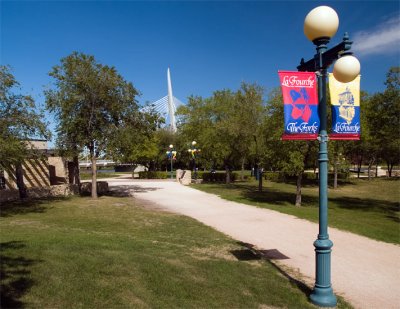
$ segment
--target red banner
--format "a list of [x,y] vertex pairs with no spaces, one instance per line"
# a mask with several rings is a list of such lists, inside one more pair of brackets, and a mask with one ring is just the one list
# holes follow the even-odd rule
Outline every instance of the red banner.
[[319,131],[318,101],[317,88],[317,80],[314,72],[300,72],[280,71],[278,72],[282,89],[284,108],[284,134],[282,137],[283,140],[312,140],[317,139]]

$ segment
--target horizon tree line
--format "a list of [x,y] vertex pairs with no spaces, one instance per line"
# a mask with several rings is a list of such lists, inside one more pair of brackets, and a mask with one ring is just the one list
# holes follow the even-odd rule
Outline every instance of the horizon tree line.
[[[203,169],[223,169],[226,173],[226,183],[230,182],[231,171],[240,169],[242,180],[244,168],[255,167],[273,171],[280,171],[297,179],[296,205],[301,206],[301,184],[305,169],[317,169],[317,141],[284,141],[280,139],[283,132],[283,107],[282,96],[279,88],[272,89],[266,97],[262,86],[243,82],[237,91],[226,89],[215,91],[211,97],[189,96],[187,105],[179,107],[177,114],[179,120],[176,134],[162,127],[163,119],[150,106],[145,109],[140,108],[137,98],[141,93],[120,75],[115,68],[98,63],[94,56],[74,52],[55,65],[49,73],[53,80],[52,87],[45,91],[46,109],[56,118],[56,144],[60,153],[74,161],[78,172],[78,156],[87,147],[92,165],[92,197],[97,198],[96,181],[96,160],[101,154],[122,163],[143,164],[151,170],[162,169],[167,160],[165,152],[169,145],[173,144],[178,152],[175,166],[185,168],[191,162],[187,152],[189,143],[195,139],[202,151],[195,163]],[[389,68],[385,82],[386,90],[373,94],[361,91],[361,120],[362,132],[360,141],[332,141],[329,155],[332,168],[337,169],[339,157],[343,167],[355,162],[359,172],[363,164],[367,165],[369,170],[384,162],[391,178],[395,166],[400,163],[400,136],[399,132],[400,98],[400,66]],[[44,111],[37,108],[32,96],[15,93],[18,83],[7,66],[0,66],[0,163],[2,168],[17,168],[29,154],[23,142],[31,137],[49,138],[51,134],[43,117]],[[21,197],[25,197],[23,182],[17,182]],[[75,180],[79,185],[79,177]]]

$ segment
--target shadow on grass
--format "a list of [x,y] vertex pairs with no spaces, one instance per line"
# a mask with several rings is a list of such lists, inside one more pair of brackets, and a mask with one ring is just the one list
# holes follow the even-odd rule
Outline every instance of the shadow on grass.
[[[385,213],[387,218],[399,222],[400,203],[396,202],[384,201],[385,200],[351,197],[329,197],[330,205],[339,208],[364,212],[368,211]],[[276,188],[266,188],[261,192],[254,186],[241,184],[238,186],[236,185],[226,186],[226,188],[232,188],[240,191],[240,195],[247,200],[256,203],[263,203],[275,205],[295,205],[295,193],[282,191]],[[318,195],[309,195],[302,193],[302,207],[317,207],[319,202]]]
[[18,256],[15,252],[25,247],[25,243],[18,241],[11,241],[11,242],[0,243],[0,277],[1,281],[0,286],[0,303],[2,308],[24,308],[25,304],[19,299],[34,285],[34,281],[30,278],[30,268],[35,264],[41,262],[37,260],[28,259],[22,256]]
[[[252,202],[263,203],[271,204],[280,206],[287,205],[295,205],[296,196],[295,192],[285,192],[278,189],[272,188],[263,188],[263,192],[259,192],[257,188],[253,186],[249,185],[241,185],[236,188],[241,190],[241,196],[248,200]],[[307,195],[303,193],[302,196],[302,202],[304,206],[318,205],[318,196],[313,196]]]
[[340,208],[352,210],[365,211],[381,212],[386,213],[386,217],[395,221],[400,222],[399,218],[400,204],[399,202],[394,202],[384,201],[375,199],[371,199],[348,197],[342,197],[338,198],[331,198],[330,201],[333,202]]
[[24,199],[16,201],[7,202],[3,203],[0,207],[0,217],[9,217],[15,215],[33,213],[43,213],[48,210],[52,208],[51,204],[58,201],[64,201],[70,198],[66,197],[46,197],[48,198],[28,199]]
[[291,257],[287,257],[276,249],[268,249],[270,250],[260,249],[256,248],[254,245],[247,243],[241,242],[237,242],[237,244],[247,249],[244,250],[235,250],[234,249],[235,253],[231,252],[236,258],[237,251],[246,252],[244,255],[244,259],[237,259],[242,260],[261,260],[259,259],[265,260],[276,269],[293,284],[303,293],[309,298],[312,291],[309,286],[295,278],[290,275],[272,261],[275,260],[289,259]]

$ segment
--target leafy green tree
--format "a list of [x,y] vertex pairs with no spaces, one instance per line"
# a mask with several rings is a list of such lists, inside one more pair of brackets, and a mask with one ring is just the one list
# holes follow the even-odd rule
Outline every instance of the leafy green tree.
[[215,114],[213,109],[214,105],[211,99],[204,99],[201,97],[190,96],[185,106],[180,106],[177,111],[180,121],[178,125],[178,137],[179,143],[178,148],[178,154],[181,154],[182,162],[186,165],[190,163],[190,158],[188,151],[193,140],[195,140],[201,148],[201,155],[202,163],[209,163],[211,167],[215,167],[220,164],[220,155],[218,141],[216,138],[217,134],[215,124],[217,117]]
[[246,159],[250,156],[251,149],[254,149],[255,137],[257,133],[263,117],[263,92],[262,88],[254,84],[249,84],[243,83],[238,91],[234,92],[230,90],[215,91],[212,97],[205,99],[198,97],[190,97],[187,106],[181,108],[178,112],[182,115],[181,119],[182,123],[180,127],[183,134],[189,141],[195,139],[201,146],[202,151],[201,154],[202,159],[210,162],[211,167],[222,166],[225,168],[227,176],[226,182],[230,183],[230,170],[239,163],[243,170]]
[[391,178],[393,167],[400,162],[400,131],[399,127],[400,121],[400,67],[391,67],[388,72],[385,84],[387,87],[383,93],[377,93],[371,97],[367,111],[367,121],[370,128],[371,141],[378,146],[380,156],[386,163],[389,175]]
[[301,205],[302,181],[305,168],[310,165],[313,160],[315,160],[314,154],[317,153],[317,145],[315,141],[282,141],[281,137],[283,133],[284,116],[283,111],[283,101],[280,89],[276,88],[270,92],[266,107],[267,111],[267,116],[264,121],[265,141],[266,148],[263,157],[264,162],[274,170],[279,170],[289,176],[296,176],[296,193],[295,206],[300,207]]
[[19,85],[8,66],[0,65],[0,168],[11,169],[15,168],[16,172],[17,184],[21,198],[26,197],[26,189],[24,184],[21,164],[27,157],[36,155],[34,149],[30,149],[26,141],[32,138],[49,138],[51,135],[47,128],[47,124],[43,120],[44,116],[42,111],[37,108],[32,97],[28,95],[16,94],[15,92]]
[[133,164],[135,168],[139,163],[148,167],[149,167],[149,162],[152,162],[157,157],[158,151],[158,145],[157,128],[159,128],[160,123],[160,119],[156,112],[150,109],[145,109],[145,111],[133,113],[128,117],[121,121],[118,127],[115,131],[114,137],[110,141],[108,151],[109,155],[117,162]]
[[[143,140],[143,131],[147,132],[148,127],[153,125],[153,116],[144,115],[140,112],[136,98],[139,93],[131,83],[126,81],[114,68],[98,63],[93,56],[75,52],[70,55],[61,59],[61,63],[53,68],[49,75],[54,78],[54,87],[45,92],[47,106],[50,111],[54,113],[58,122],[58,142],[61,147],[76,155],[85,147],[88,149],[92,167],[92,197],[97,198],[96,179],[96,161],[100,154],[109,152],[118,157],[123,156],[132,144]],[[136,152],[132,151],[127,156],[126,160],[133,160]]]
[[246,160],[252,158],[258,164],[260,160],[260,153],[264,147],[262,135],[263,137],[262,123],[265,116],[265,104],[263,99],[264,91],[260,86],[253,84],[242,83],[241,88],[236,93],[236,97],[234,109],[234,120],[236,124],[236,130],[238,130],[237,137],[241,142],[239,144],[238,152],[241,159],[241,168],[242,172],[241,177],[243,181],[243,173]]

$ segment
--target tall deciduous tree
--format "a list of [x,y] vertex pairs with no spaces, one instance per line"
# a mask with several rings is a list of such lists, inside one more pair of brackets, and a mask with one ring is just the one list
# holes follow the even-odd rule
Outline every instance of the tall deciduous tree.
[[36,106],[32,97],[28,95],[18,94],[13,91],[18,89],[19,85],[7,66],[0,65],[0,166],[7,169],[15,167],[16,171],[17,184],[21,198],[26,197],[26,192],[23,180],[21,164],[28,155],[34,155],[33,151],[25,141],[31,138],[46,138],[50,137],[50,133],[47,129],[46,124],[43,120],[43,114]]
[[283,101],[280,89],[274,89],[270,94],[267,103],[267,116],[264,121],[265,139],[266,148],[262,158],[268,165],[274,169],[278,169],[287,175],[296,176],[296,193],[295,206],[301,207],[302,191],[302,181],[305,168],[315,159],[314,157],[317,152],[315,141],[282,141],[281,137],[283,133],[283,125],[284,121],[283,108]]
[[226,182],[230,183],[230,171],[238,162],[243,167],[245,158],[249,156],[250,150],[255,142],[254,138],[258,131],[263,115],[263,91],[260,86],[243,83],[238,91],[234,92],[227,90],[215,91],[212,97],[205,99],[198,97],[190,97],[187,105],[177,111],[182,115],[180,128],[183,135],[187,137],[188,141],[195,139],[200,146],[203,159],[207,158],[213,166],[224,166],[227,176]]
[[158,145],[157,128],[159,128],[161,118],[154,110],[146,108],[141,110],[141,112],[132,113],[122,121],[121,121],[116,129],[113,137],[109,142],[107,151],[112,158],[117,162],[134,164],[132,165],[136,166],[139,164],[147,165],[157,157],[158,151]]
[[54,87],[45,92],[47,106],[50,111],[54,113],[58,121],[58,143],[64,148],[70,150],[76,155],[86,146],[89,151],[92,167],[92,197],[97,198],[96,177],[96,159],[102,153],[113,150],[116,154],[123,149],[124,142],[134,140],[142,136],[143,130],[151,120],[143,116],[139,110],[136,98],[139,93],[131,83],[127,81],[117,72],[115,68],[98,63],[93,56],[75,52],[61,60],[61,63],[53,68],[49,75],[54,78]]
[[385,161],[388,169],[389,177],[391,177],[394,165],[399,164],[400,160],[400,131],[399,127],[400,121],[400,67],[392,67],[388,72],[385,84],[387,87],[383,93],[377,93],[371,97],[367,111],[367,119],[370,130],[371,140],[377,145],[379,145],[380,153],[381,158]]

